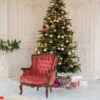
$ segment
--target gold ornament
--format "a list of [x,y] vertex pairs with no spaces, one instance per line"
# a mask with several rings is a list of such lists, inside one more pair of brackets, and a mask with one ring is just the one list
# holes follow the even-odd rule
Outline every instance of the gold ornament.
[[61,44],[61,48],[62,47],[65,45]]
[[60,50],[60,47],[58,47],[58,50]]
[[61,60],[64,58],[60,57],[60,61]]
[[36,53],[40,54],[40,51],[39,51]]
[[71,35],[68,37],[72,38],[72,35]]
[[47,27],[48,27],[47,23],[46,26]]
[[62,27],[63,30],[65,27]]
[[66,40],[66,44],[67,43],[70,41]]
[[47,32],[45,35],[46,36],[48,36]]
[[71,52],[68,52],[69,55],[71,55]]
[[61,65],[61,62],[59,62],[58,65]]
[[60,35],[59,35],[56,37],[60,38]]
[[52,33],[50,36],[51,37],[53,37]]
[[70,65],[71,68],[73,68],[73,65]]
[[50,43],[53,43],[53,41],[50,41]]
[[56,30],[53,31],[56,32]]
[[64,11],[63,11],[60,13],[64,14]]
[[59,18],[59,20],[62,20],[62,18]]
[[55,4],[51,3],[51,7],[52,6]]
[[50,23],[52,23],[52,20],[50,20]]
[[48,51],[46,50],[48,49],[44,49],[44,52]]
[[42,37],[42,34],[41,34],[38,36]]
[[44,45],[47,46],[46,42]]
[[72,50],[73,54],[75,51],[76,50]]
[[61,48],[62,51],[64,51],[64,48]]
[[51,50],[50,53],[53,53]]
[[52,18],[49,17],[48,19],[50,20]]
[[62,35],[61,37],[63,40],[64,36],[64,35]]

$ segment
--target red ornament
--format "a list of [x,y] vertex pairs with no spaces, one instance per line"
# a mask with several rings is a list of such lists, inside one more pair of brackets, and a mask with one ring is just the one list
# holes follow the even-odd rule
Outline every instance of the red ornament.
[[42,26],[43,30],[46,30],[46,25],[45,24]]
[[56,81],[52,84],[52,88],[53,87],[57,88],[60,87],[60,82],[58,80],[54,80]]
[[51,13],[51,10],[48,10],[48,13]]

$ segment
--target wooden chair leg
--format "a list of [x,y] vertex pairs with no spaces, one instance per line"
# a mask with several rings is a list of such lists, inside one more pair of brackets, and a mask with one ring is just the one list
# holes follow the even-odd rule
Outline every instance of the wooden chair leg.
[[23,91],[22,86],[22,82],[19,87],[20,89],[20,95],[21,95]]
[[46,87],[46,98],[48,98],[48,84]]
[[34,88],[34,86],[30,86],[33,88]]
[[52,87],[50,85],[50,92],[52,92]]
[[39,89],[39,87],[37,87],[37,92]]

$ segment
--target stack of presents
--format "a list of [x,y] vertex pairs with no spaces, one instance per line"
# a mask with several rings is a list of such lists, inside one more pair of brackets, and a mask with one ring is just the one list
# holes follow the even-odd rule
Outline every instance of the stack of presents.
[[68,89],[76,88],[81,86],[84,85],[86,86],[88,84],[87,81],[83,80],[83,77],[80,75],[67,75],[63,73],[62,73],[58,74],[58,75],[53,85],[53,87],[57,87],[55,88],[60,87],[62,87]]

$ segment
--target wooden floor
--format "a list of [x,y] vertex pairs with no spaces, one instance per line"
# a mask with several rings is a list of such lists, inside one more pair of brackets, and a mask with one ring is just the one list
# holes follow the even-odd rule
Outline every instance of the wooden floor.
[[[82,86],[78,88],[70,90],[69,90],[62,88],[58,88],[56,89],[54,88],[52,93],[49,93],[49,98],[47,100],[100,100],[100,82],[99,80],[97,81],[89,81],[88,86]],[[0,95],[2,95],[6,97],[17,96],[19,96],[19,82],[18,80],[14,80],[9,79],[5,80],[0,80]],[[24,86],[24,91],[23,96],[25,96],[31,98],[30,100],[46,100],[45,95],[45,91],[44,88],[40,88],[39,92],[38,90],[37,92],[36,88],[32,88],[30,87]],[[35,98],[37,99],[34,99]]]

